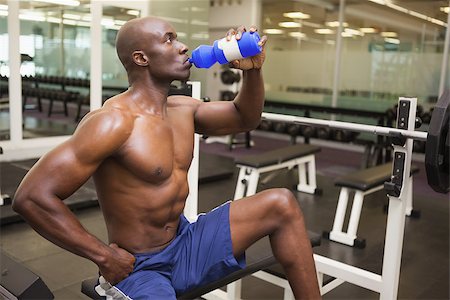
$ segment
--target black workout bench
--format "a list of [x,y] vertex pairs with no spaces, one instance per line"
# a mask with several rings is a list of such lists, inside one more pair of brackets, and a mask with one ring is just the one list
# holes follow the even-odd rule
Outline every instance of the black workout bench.
[[298,144],[269,151],[256,155],[251,155],[240,158],[235,161],[240,170],[234,199],[239,199],[245,196],[249,196],[255,194],[259,180],[260,174],[271,171],[278,170],[285,168],[291,169],[296,166],[298,167],[299,177],[299,182],[297,186],[298,191],[304,192],[312,194],[316,194],[320,192],[317,188],[316,181],[315,153],[322,151],[320,147],[308,144]]
[[[340,177],[335,180],[335,186],[341,187],[333,225],[332,232],[324,231],[324,237],[334,241],[359,248],[365,248],[365,240],[357,237],[357,231],[363,203],[364,196],[368,195],[382,189],[385,181],[390,181],[392,170],[392,163],[385,164],[365,169]],[[420,170],[417,166],[411,165],[410,178],[406,185],[407,201],[405,214],[408,216],[417,216],[417,212],[412,210],[412,176]],[[348,224],[347,232],[343,232],[342,228],[344,223],[350,192],[354,192],[353,202]]]
[[[262,270],[269,272],[273,272],[269,267],[274,267],[274,270],[280,270],[281,266],[278,265],[274,256],[273,256],[268,238],[266,237],[251,246],[246,252],[246,261],[247,265],[244,269],[237,271],[219,280],[210,283],[204,286],[199,287],[189,291],[181,295],[178,295],[177,299],[194,299],[218,289],[246,276]],[[104,300],[105,297],[99,296],[95,290],[97,283],[98,277],[95,277],[82,281],[81,292],[92,299]],[[308,232],[312,247],[319,246],[321,242],[321,238],[320,235],[312,232]],[[278,276],[282,276],[280,271],[276,271]],[[216,292],[225,294],[225,292],[218,290]]]

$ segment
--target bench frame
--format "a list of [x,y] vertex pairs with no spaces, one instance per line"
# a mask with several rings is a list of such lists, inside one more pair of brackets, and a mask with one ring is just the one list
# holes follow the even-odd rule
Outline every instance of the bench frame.
[[235,191],[234,199],[238,199],[255,194],[257,188],[260,175],[267,172],[278,170],[286,168],[291,169],[297,166],[299,175],[299,182],[297,186],[298,191],[311,194],[315,194],[317,189],[316,178],[315,154],[310,154],[305,156],[292,159],[284,162],[258,168],[239,164],[236,166],[240,168],[237,184]]
[[[371,189],[364,191],[348,187],[341,187],[339,197],[332,229],[329,233],[329,239],[343,244],[360,248],[365,248],[365,240],[357,237],[357,232],[363,204],[364,197],[384,188],[382,184]],[[413,175],[411,175],[405,185],[406,191],[406,203],[405,212],[406,216],[411,216],[413,209],[412,201]],[[345,220],[349,197],[354,191],[354,195],[346,233],[343,230],[344,220]]]

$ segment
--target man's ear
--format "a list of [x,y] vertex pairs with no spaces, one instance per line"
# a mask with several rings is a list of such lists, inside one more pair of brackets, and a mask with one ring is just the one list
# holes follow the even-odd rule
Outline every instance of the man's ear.
[[137,50],[139,51],[134,51],[132,54],[133,59],[134,63],[140,66],[148,66],[149,61],[147,56],[145,55],[143,51]]

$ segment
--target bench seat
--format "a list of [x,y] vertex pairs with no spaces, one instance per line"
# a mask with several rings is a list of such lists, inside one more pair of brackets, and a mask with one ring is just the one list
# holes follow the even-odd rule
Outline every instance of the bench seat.
[[[338,178],[335,181],[335,186],[346,187],[362,191],[366,191],[378,186],[382,186],[385,182],[390,180],[392,169],[392,163],[388,163],[354,172]],[[419,170],[418,166],[412,165],[410,170],[411,175],[416,174]]]
[[242,157],[235,160],[236,164],[241,165],[257,168],[266,167],[266,166],[279,164],[296,158],[305,156],[316,153],[321,151],[320,147],[308,144],[299,144],[290,146],[273,150],[256,155],[251,155]]

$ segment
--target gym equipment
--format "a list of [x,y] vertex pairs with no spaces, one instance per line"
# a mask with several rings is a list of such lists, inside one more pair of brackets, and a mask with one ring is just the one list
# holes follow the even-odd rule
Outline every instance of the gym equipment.
[[241,77],[240,74],[240,73],[233,71],[229,69],[225,69],[227,70],[222,71],[220,75],[221,81],[226,85],[232,85],[232,84],[240,82]]
[[[341,187],[333,225],[332,232],[324,231],[322,236],[330,240],[358,248],[364,248],[366,244],[365,239],[359,238],[357,236],[358,225],[365,196],[383,189],[384,182],[389,181],[391,174],[391,163],[380,165],[371,168],[365,169],[340,177],[335,180],[335,186]],[[413,183],[412,176],[419,171],[418,167],[411,165],[410,180],[408,181],[406,201],[407,201],[405,214],[408,216],[419,216],[418,211],[413,210],[412,199],[413,201]],[[347,232],[343,232],[343,227],[346,214],[349,197],[354,192],[352,207],[348,223]]]
[[231,36],[231,40],[227,42],[226,38],[221,39],[214,42],[213,46],[205,45],[199,45],[192,53],[192,57],[188,60],[198,68],[208,68],[217,62],[221,64],[225,64],[237,59],[241,59],[246,57],[250,57],[256,55],[262,51],[262,47],[258,45],[260,38],[259,34],[256,32],[243,32],[240,40],[236,40],[235,34]]
[[[440,98],[433,112],[429,132],[420,132],[414,131],[416,114],[417,98],[399,98],[396,128],[323,120],[292,116],[263,113],[262,117],[267,120],[290,122],[296,124],[305,124],[318,127],[326,127],[371,133],[390,137],[392,141],[393,153],[390,181],[384,183],[384,188],[388,194],[389,200],[385,242],[384,246],[382,271],[379,275],[317,254],[314,255],[322,295],[334,289],[344,282],[348,282],[380,294],[380,299],[397,299],[403,241],[409,181],[411,170],[411,162],[413,139],[424,141],[428,139],[426,146],[425,160],[427,165],[427,177],[430,185],[436,192],[448,193],[449,189],[448,173],[449,169],[448,163],[450,96],[447,90]],[[331,281],[324,282],[324,274],[333,277]]]
[[[427,176],[429,184],[436,192],[445,193],[449,192],[449,135],[450,93],[447,89],[439,99],[433,112],[428,133],[426,132],[414,131],[415,125],[415,115],[411,117],[404,115],[400,115],[397,126],[399,128],[394,128],[353,123],[293,116],[275,114],[273,113],[261,113],[264,120],[288,122],[319,127],[325,127],[362,132],[371,133],[390,137],[394,144],[404,145],[407,139],[412,139],[422,141],[427,141],[426,146],[425,158],[427,169]],[[411,99],[416,98],[400,98],[399,102],[403,105],[410,106]],[[405,126],[410,119],[413,123],[412,129],[406,131]]]
[[316,194],[321,192],[317,189],[316,181],[315,154],[322,149],[317,146],[306,144],[300,144],[273,150],[257,155],[249,155],[235,160],[236,164],[240,169],[234,199],[239,199],[245,196],[249,196],[255,194],[259,179],[260,174],[267,172],[286,168],[290,169],[297,166],[299,174],[299,182],[296,188],[299,191],[311,194]]
[[449,191],[449,159],[450,137],[449,121],[450,115],[450,90],[446,90],[437,102],[433,110],[432,116],[428,130],[425,153],[425,163],[427,174],[428,184],[436,191]]
[[21,264],[15,261],[4,253],[3,251],[0,251],[0,266],[1,270],[0,277],[0,298],[8,300],[27,299],[53,299],[54,295],[45,284],[40,277],[35,274]]

